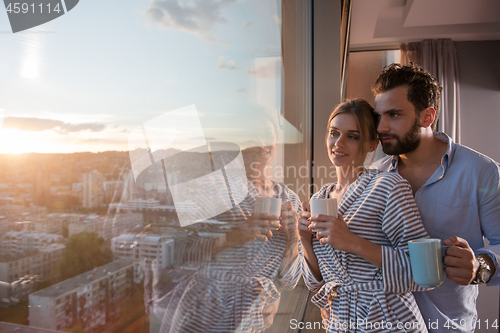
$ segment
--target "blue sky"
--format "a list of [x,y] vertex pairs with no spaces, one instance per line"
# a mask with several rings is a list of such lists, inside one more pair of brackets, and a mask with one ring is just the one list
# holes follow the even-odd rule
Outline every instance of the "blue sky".
[[81,0],[73,10],[55,20],[23,32],[12,34],[5,10],[0,10],[0,108],[4,118],[3,127],[0,131],[0,140],[10,143],[0,148],[0,153],[100,151],[111,150],[127,150],[127,136],[133,129],[150,119],[169,111],[196,104],[206,137],[239,143],[249,140],[249,133],[246,119],[251,119],[251,103],[261,104],[273,112],[279,107],[281,78],[280,1],[264,0],[109,0],[105,1]]

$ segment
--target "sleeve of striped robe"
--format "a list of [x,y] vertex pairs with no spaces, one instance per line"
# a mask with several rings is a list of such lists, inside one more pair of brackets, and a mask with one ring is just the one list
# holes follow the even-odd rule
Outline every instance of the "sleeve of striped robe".
[[382,246],[382,260],[383,264],[382,269],[384,284],[384,291],[387,293],[404,293],[408,292],[429,290],[429,288],[424,288],[419,286],[413,281],[408,248],[408,241],[410,240],[429,237],[422,223],[420,215],[414,199],[410,185],[406,180],[400,179],[395,185],[389,195],[383,218],[382,226],[382,230],[393,245],[392,247],[388,246]]

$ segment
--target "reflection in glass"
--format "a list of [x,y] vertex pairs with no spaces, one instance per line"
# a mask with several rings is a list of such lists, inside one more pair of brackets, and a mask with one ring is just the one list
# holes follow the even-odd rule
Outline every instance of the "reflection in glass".
[[[289,289],[295,286],[300,275],[297,256],[296,213],[300,204],[298,197],[283,184],[271,180],[269,170],[273,160],[277,143],[277,132],[275,120],[269,113],[256,106],[253,114],[260,126],[254,129],[255,139],[259,144],[250,146],[242,151],[246,176],[243,182],[239,176],[230,181],[231,169],[227,167],[224,180],[231,184],[230,193],[232,208],[210,219],[182,228],[184,234],[180,241],[185,246],[176,248],[176,256],[181,255],[178,269],[164,269],[154,262],[146,268],[146,300],[151,312],[152,328],[164,332],[248,332],[261,331],[271,326],[279,305],[280,295],[277,286]],[[220,170],[232,163],[242,153],[234,150],[235,144],[210,142],[209,146],[215,150],[210,153],[186,152],[176,162],[178,170],[184,170],[184,174],[198,161],[203,161],[202,155],[209,155],[214,167]],[[260,196],[280,198],[283,202],[279,216],[266,213],[254,213],[256,198]],[[225,187],[212,186],[211,192],[198,188],[191,189],[206,193],[206,200],[213,203],[222,198],[218,190]],[[242,193],[248,193],[242,201],[236,197]],[[172,166],[167,166],[167,170],[172,171]],[[202,169],[204,164],[197,165]]]
[[[270,325],[284,287],[291,288],[296,282],[296,237],[290,229],[299,199],[282,184],[285,155],[284,144],[301,142],[301,133],[285,119],[282,103],[281,2],[264,0],[227,1],[139,0],[80,4],[65,16],[24,32],[0,34],[2,49],[0,56],[0,156],[0,283],[5,320],[41,328],[79,332],[131,332],[190,327],[186,320],[167,321],[167,312],[181,319],[193,293],[203,293],[207,299],[189,311],[196,311],[200,321],[210,317],[204,310],[233,298],[233,308],[219,312],[237,319],[224,329],[262,330]],[[257,216],[253,211],[257,196],[280,197],[283,202],[281,221]],[[9,31],[9,21],[0,19],[0,31]],[[211,325],[216,332],[222,321]],[[187,297],[178,297],[183,289]]]

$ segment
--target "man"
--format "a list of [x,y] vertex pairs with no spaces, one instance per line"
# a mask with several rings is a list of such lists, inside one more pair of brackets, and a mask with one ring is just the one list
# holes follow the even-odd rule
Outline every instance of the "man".
[[[430,332],[473,332],[477,322],[488,318],[477,318],[476,303],[478,292],[477,284],[500,285],[499,267],[500,257],[500,165],[491,159],[471,149],[455,143],[446,134],[434,132],[438,120],[441,85],[427,71],[413,65],[407,66],[392,64],[382,71],[373,88],[375,96],[375,111],[379,117],[378,131],[383,150],[388,156],[376,162],[374,167],[391,172],[397,172],[410,183],[425,226],[431,237],[443,239],[444,245],[455,245],[447,249],[444,259],[447,278],[443,285],[433,290],[414,294]],[[484,247],[483,236],[490,240],[490,245]]]

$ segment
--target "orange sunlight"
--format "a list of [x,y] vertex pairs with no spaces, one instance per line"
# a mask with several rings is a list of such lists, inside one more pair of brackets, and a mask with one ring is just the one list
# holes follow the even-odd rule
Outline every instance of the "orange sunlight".
[[23,131],[15,129],[0,129],[0,154],[10,153],[13,154],[21,154],[30,152],[41,153],[64,153],[83,152],[87,151],[92,152],[97,152],[113,150],[126,150],[128,147],[110,143],[106,143],[106,139],[102,137],[102,141],[96,139],[92,142],[86,143],[80,138],[67,135],[61,135],[51,131],[33,132]]

